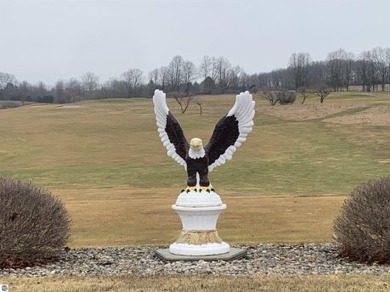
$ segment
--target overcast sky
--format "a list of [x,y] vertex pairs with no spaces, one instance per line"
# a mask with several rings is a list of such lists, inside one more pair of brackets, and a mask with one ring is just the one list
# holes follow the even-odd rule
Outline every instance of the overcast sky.
[[293,52],[308,52],[313,60],[324,60],[329,52],[342,48],[357,54],[375,47],[390,47],[390,1],[385,0],[190,0],[6,0],[0,0],[0,71],[14,74],[19,81],[26,80],[32,83],[42,81],[52,86],[59,79],[78,78],[86,72],[95,72],[103,82],[112,77],[117,77],[130,68],[142,69],[146,77],[151,70],[168,64],[174,56],[179,55],[198,66],[203,56],[226,57],[234,66],[239,65],[249,74],[269,71],[287,66],[289,58]]

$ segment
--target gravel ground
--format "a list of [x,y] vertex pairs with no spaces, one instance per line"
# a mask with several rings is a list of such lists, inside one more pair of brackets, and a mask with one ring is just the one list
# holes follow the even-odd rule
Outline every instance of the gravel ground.
[[130,274],[135,275],[233,275],[271,274],[288,275],[310,275],[353,274],[390,275],[390,265],[381,265],[375,264],[369,265],[352,262],[337,256],[338,249],[335,244],[306,244],[288,245],[260,244],[252,246],[238,246],[247,250],[246,258],[229,262],[221,261],[213,261],[209,262],[203,261],[186,262],[182,261],[174,262],[165,262],[157,258],[154,254],[157,247],[126,247],[104,248],[86,248],[63,251],[57,260],[44,266],[29,267],[21,269],[6,269],[0,270],[0,278],[4,276],[17,277],[21,276],[30,277],[63,276],[109,276]]

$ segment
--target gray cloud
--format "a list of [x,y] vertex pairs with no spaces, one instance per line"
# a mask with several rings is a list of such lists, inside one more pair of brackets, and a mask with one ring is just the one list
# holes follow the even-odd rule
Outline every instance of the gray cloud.
[[290,55],[294,52],[308,52],[314,60],[323,60],[329,52],[342,48],[357,53],[379,46],[390,47],[390,39],[385,37],[390,23],[388,16],[390,1],[319,0],[227,1],[199,1],[149,0],[145,1],[93,0],[20,1],[0,0],[1,21],[0,71],[14,74],[18,79],[33,82],[42,81],[53,85],[57,79],[77,78],[88,71],[96,73],[102,81],[118,76],[130,68],[139,68],[146,74],[152,69],[168,64],[176,54],[198,65],[203,55],[227,57],[233,65],[239,65],[248,73],[262,72],[287,66]]

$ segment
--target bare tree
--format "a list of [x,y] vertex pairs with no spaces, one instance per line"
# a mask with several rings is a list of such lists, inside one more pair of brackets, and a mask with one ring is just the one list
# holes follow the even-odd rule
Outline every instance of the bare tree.
[[35,85],[37,86],[34,86],[35,95],[38,97],[42,97],[46,95],[47,95],[48,91],[47,89],[48,87],[44,82],[40,81]]
[[208,56],[204,56],[199,66],[199,70],[198,71],[200,76],[202,80],[200,85],[201,87],[201,92],[204,93],[209,94],[211,93],[215,86],[215,72],[214,68],[215,62],[215,58],[211,58]]
[[257,90],[268,90],[269,87],[271,87],[270,75],[266,73],[257,73],[259,74],[254,74],[250,76],[250,83],[255,86]]
[[233,83],[236,77],[237,79],[237,74],[239,71],[239,67],[232,68],[231,63],[230,64],[229,60],[223,57],[219,57],[218,59],[213,58],[213,68],[212,66],[213,75],[215,75],[215,79],[214,79],[221,91],[221,93],[224,93],[229,86]]
[[198,105],[199,109],[199,115],[202,115],[203,111],[203,109],[201,101],[197,96],[195,99],[194,97],[194,103]]
[[212,63],[213,65],[212,59],[208,56],[204,56],[199,66],[199,73],[200,77],[204,80],[208,77],[211,77]]
[[129,98],[133,96],[136,88],[142,84],[143,80],[143,72],[139,69],[130,69],[122,74],[122,78],[126,85],[127,93],[127,97]]
[[331,93],[331,90],[328,88],[322,87],[316,90],[316,94],[320,97],[320,101],[321,105],[323,103],[325,98]]
[[[385,51],[385,55],[386,63],[388,67],[388,75],[390,75],[390,48],[386,48]],[[390,82],[389,79],[388,81]]]
[[355,72],[354,73],[353,69],[355,62],[355,57],[354,53],[350,52],[346,52],[345,54],[344,67],[344,79],[346,90],[349,91],[349,87],[351,83]]
[[304,103],[306,99],[310,94],[310,92],[305,88],[303,87],[298,90],[298,91],[301,96],[302,96],[302,100],[301,104],[305,104]]
[[368,74],[371,85],[372,91],[375,91],[375,88],[378,83],[377,81],[378,79],[378,72],[375,61],[374,60],[372,52],[368,52],[370,53],[367,56],[368,70]]
[[172,96],[179,105],[181,109],[181,113],[184,114],[187,110],[189,106],[193,99],[193,96],[184,96],[179,92],[174,92],[169,94],[171,98]]
[[[105,83],[101,85],[101,87],[99,91],[100,94],[99,95],[104,99],[108,99],[110,96],[110,92],[111,94],[110,89],[111,83],[110,81],[106,81]],[[111,100],[108,102],[111,103]]]
[[149,80],[153,82],[154,84],[158,84],[159,80],[159,69],[155,68],[157,69],[155,69],[149,72]]
[[15,84],[17,81],[14,75],[7,73],[0,72],[0,99],[5,99],[6,95],[6,89],[8,84]]
[[339,49],[339,50],[329,53],[327,59],[326,63],[327,67],[328,82],[331,87],[332,87],[334,91],[339,91],[343,86],[343,65],[345,57],[345,52],[343,49]]
[[290,87],[288,75],[286,69],[278,69],[270,72],[269,75],[270,86],[271,86],[277,89],[283,88],[285,89]]
[[308,77],[311,60],[309,53],[293,53],[289,61],[289,67],[291,68],[295,85],[295,89],[297,92],[298,88],[306,86],[307,84]]
[[197,72],[195,65],[191,62],[189,61],[185,61],[182,68],[183,72],[183,83],[185,87],[185,94],[188,96],[190,94],[190,90],[191,82],[196,78]]
[[374,92],[377,76],[377,72],[374,60],[372,54],[372,52],[368,51],[364,51],[359,57],[357,64],[358,73],[360,78],[361,84],[362,82],[363,91],[369,91],[373,90]]
[[243,72],[245,73],[241,67],[240,66],[236,66],[231,69],[233,70],[230,70],[230,74],[229,78],[230,78],[229,82],[229,86],[234,88],[238,88],[239,84],[239,80],[241,75]]
[[243,70],[242,69],[238,78],[238,86],[240,89],[241,90],[246,90],[251,86],[250,81],[249,75]]
[[65,89],[65,102],[67,103],[77,101],[81,99],[82,91],[82,86],[79,80],[75,79],[76,78],[71,78],[66,82]]
[[222,57],[220,57],[214,61],[216,61],[215,67],[217,71],[216,83],[217,83],[220,88],[222,93],[224,93],[227,88],[229,84],[229,73],[231,69],[231,65],[227,58]]
[[218,65],[217,58],[213,57],[211,59],[212,64],[211,62],[211,76],[210,76],[212,80],[213,80],[215,84],[216,83],[219,81],[217,81],[218,75]]
[[326,86],[327,82],[327,73],[326,62],[324,61],[315,61],[317,62],[312,62],[310,65],[310,73],[308,77],[308,81],[306,86],[303,87],[307,88],[316,88]]
[[82,84],[87,93],[90,98],[97,89],[98,89],[99,81],[99,77],[95,74],[91,72],[86,72],[81,78]]
[[368,64],[367,60],[366,60],[361,57],[360,56],[356,63],[357,67],[357,71],[360,82],[362,86],[362,91],[365,91],[370,89],[370,84],[368,74]]
[[58,80],[55,85],[54,90],[55,102],[58,103],[64,103],[66,102],[65,95],[65,82],[62,80]]
[[21,83],[20,81],[18,88],[19,86],[19,92],[22,103],[23,104],[25,103],[23,102],[27,100],[32,97],[30,95],[31,93],[31,84],[26,81],[22,81]]
[[168,73],[167,71],[168,76],[168,80],[171,91],[176,91],[176,92],[180,91],[180,88],[183,83],[184,77],[183,67],[185,62],[183,58],[180,56],[175,56],[170,63],[168,67]]
[[13,83],[9,82],[6,86],[4,90],[4,99],[13,100],[20,100],[19,90],[17,85]]
[[385,91],[386,76],[388,75],[390,63],[389,65],[389,60],[387,59],[390,54],[390,49],[384,49],[380,47],[379,47],[372,49],[372,58],[379,75],[382,89],[382,91]]
[[327,73],[328,84],[332,87],[334,91],[338,91],[345,87],[348,92],[349,86],[353,75],[352,66],[355,58],[353,53],[347,52],[343,49],[339,49],[339,50],[329,53],[326,61]]
[[103,86],[106,88],[107,92],[107,94],[111,97],[121,97],[126,98],[128,93],[127,94],[127,90],[125,82],[123,80],[119,80],[114,78],[110,78]]
[[162,89],[165,89],[168,84],[169,80],[169,71],[168,67],[164,66],[159,69],[159,84],[160,84]]

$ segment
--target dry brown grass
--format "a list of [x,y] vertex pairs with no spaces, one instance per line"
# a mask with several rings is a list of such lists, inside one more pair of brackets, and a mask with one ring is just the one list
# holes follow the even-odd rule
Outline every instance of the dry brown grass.
[[383,105],[379,105],[356,113],[351,115],[344,116],[327,119],[325,121],[327,122],[354,125],[358,124],[359,125],[383,126],[390,126],[390,106]]
[[300,98],[292,105],[286,106],[280,105],[264,107],[262,112],[284,120],[297,121],[301,121],[317,119],[324,119],[325,122],[354,125],[390,126],[390,110],[388,104],[390,101],[387,93],[380,93],[376,94],[368,93],[363,93],[337,92],[332,94],[327,98],[323,104],[320,104],[317,95],[311,95],[305,104],[301,104]]
[[139,277],[130,275],[121,277],[112,277],[62,278],[47,278],[43,279],[13,278],[1,279],[8,282],[11,292],[24,291],[34,292],[49,291],[67,292],[72,291],[94,292],[101,291],[116,291],[120,292],[131,291],[213,291],[217,292],[240,291],[314,291],[318,292],[325,291],[373,291],[371,292],[389,291],[390,287],[390,276],[275,276],[225,277],[205,276],[179,277],[165,276]]
[[[83,190],[81,195],[77,190],[58,191],[54,192],[62,198],[73,219],[71,247],[94,246],[143,245],[167,245],[176,240],[181,230],[180,220],[171,208],[176,199],[178,192],[173,189],[134,189],[128,190],[116,189],[100,190]],[[228,206],[227,210],[222,213],[218,226],[219,232],[223,239],[232,244],[238,244],[268,242],[328,242],[332,240],[332,221],[338,212],[344,198],[339,196],[309,197],[263,197],[242,195],[238,196],[221,190],[220,194],[223,200]]]

